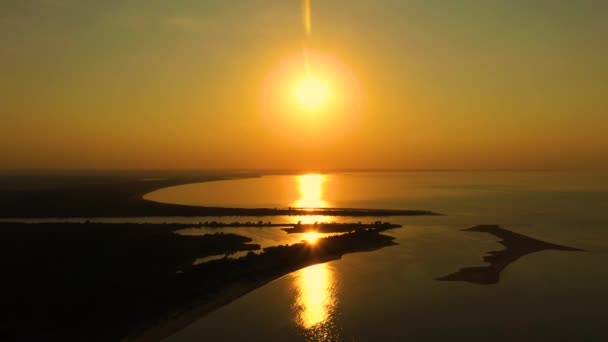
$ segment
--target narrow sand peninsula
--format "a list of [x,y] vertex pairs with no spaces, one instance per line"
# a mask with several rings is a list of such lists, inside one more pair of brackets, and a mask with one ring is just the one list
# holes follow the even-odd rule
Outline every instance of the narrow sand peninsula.
[[366,209],[354,208],[239,208],[191,206],[155,202],[144,199],[146,194],[162,188],[193,183],[230,180],[242,178],[260,177],[255,174],[208,174],[172,173],[154,174],[147,174],[68,176],[61,178],[38,178],[19,181],[19,179],[10,179],[0,182],[0,218],[62,218],[111,217],[165,217],[178,216],[182,217],[211,216],[281,216],[304,215],[353,216],[371,216],[375,217],[390,216],[437,215],[431,211],[419,210]]
[[583,250],[571,247],[554,244],[539,240],[504,229],[496,225],[481,225],[463,230],[465,231],[489,233],[502,239],[499,243],[506,247],[499,251],[492,251],[482,259],[490,265],[488,266],[462,268],[456,272],[436,279],[442,281],[463,281],[478,284],[494,284],[500,282],[500,273],[509,265],[525,255],[546,250],[573,251],[583,251]]

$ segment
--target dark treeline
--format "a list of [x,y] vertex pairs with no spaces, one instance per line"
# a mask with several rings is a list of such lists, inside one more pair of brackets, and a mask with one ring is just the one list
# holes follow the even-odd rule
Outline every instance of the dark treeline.
[[393,224],[386,222],[376,221],[368,224],[360,222],[355,223],[321,222],[317,222],[310,224],[302,224],[300,221],[291,228],[282,229],[288,233],[303,233],[312,231],[322,233],[330,233],[347,232],[365,230],[372,230],[380,232],[391,229],[400,228],[402,225]]
[[[222,304],[226,304],[244,293],[242,290],[235,295],[230,286],[236,284],[241,290],[244,286],[247,292],[298,269],[318,263],[339,259],[345,254],[350,253],[375,250],[395,244],[394,237],[381,234],[377,231],[369,230],[361,230],[355,232],[323,238],[313,243],[302,242],[297,244],[276,246],[264,248],[262,253],[258,254],[251,252],[245,256],[237,259],[225,258],[211,261],[192,267],[192,271],[188,271],[180,275],[177,279],[177,287],[181,290],[175,293],[180,297],[175,301],[184,314],[196,306],[191,304],[194,298],[198,299],[196,305],[203,306],[203,310],[198,312],[199,315],[205,314],[217,308],[214,304],[219,300]],[[190,321],[187,320],[173,327],[173,331],[182,328]],[[162,337],[162,335],[153,334],[154,338]]]
[[150,328],[172,321],[179,314],[201,306],[210,311],[238,297],[228,290],[235,286],[249,291],[269,281],[302,267],[316,263],[339,258],[345,253],[376,249],[393,244],[393,237],[382,235],[375,231],[362,231],[322,239],[312,246],[306,243],[265,248],[262,254],[249,253],[246,257],[235,259],[225,258],[193,266],[192,262],[197,258],[217,254],[228,254],[238,250],[257,250],[260,246],[248,243],[251,239],[233,234],[212,234],[201,236],[181,236],[174,233],[181,225],[159,224],[47,223],[43,224],[0,223],[0,257],[3,274],[0,290],[4,297],[0,333],[4,340],[43,340],[112,341],[128,336],[138,336]]
[[251,227],[287,227],[282,230],[288,233],[303,233],[312,231],[322,233],[326,233],[349,232],[357,230],[367,230],[371,229],[381,231],[391,229],[400,228],[402,225],[393,224],[386,222],[378,221],[367,223],[358,222],[354,223],[328,222],[318,222],[306,224],[300,222],[296,223],[273,223],[269,221],[265,222],[261,220],[257,222],[238,222],[238,221],[226,223],[226,222],[211,221],[199,222],[196,224],[184,225],[188,227],[199,228],[228,228]]
[[139,319],[148,315],[161,316],[167,312],[174,287],[172,283],[177,270],[190,266],[196,258],[239,251],[260,249],[260,245],[250,244],[251,239],[239,235],[218,233],[202,236],[181,236],[172,232],[182,226],[167,224],[104,224],[50,223],[40,224],[0,223],[0,263],[3,275],[0,283],[3,307],[0,323],[0,335],[5,340],[11,337],[20,340],[111,340],[128,333]]

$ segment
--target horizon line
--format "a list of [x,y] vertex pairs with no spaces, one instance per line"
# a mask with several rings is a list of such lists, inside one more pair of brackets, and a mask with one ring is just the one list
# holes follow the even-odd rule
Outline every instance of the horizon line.
[[61,168],[57,167],[39,168],[33,168],[6,168],[0,169],[0,173],[7,173],[30,172],[38,173],[43,172],[201,172],[220,173],[224,172],[239,173],[271,173],[275,174],[280,173],[327,173],[350,172],[356,173],[371,172],[389,173],[392,172],[567,172],[597,172],[608,171],[604,168],[591,169],[587,168],[114,168],[110,167],[106,168],[102,167],[98,168]]

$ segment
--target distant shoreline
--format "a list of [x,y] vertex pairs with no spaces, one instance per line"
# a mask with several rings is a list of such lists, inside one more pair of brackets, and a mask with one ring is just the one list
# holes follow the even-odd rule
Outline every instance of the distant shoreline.
[[439,215],[427,210],[366,209],[350,208],[247,208],[207,207],[164,203],[147,200],[143,197],[150,192],[169,187],[188,184],[259,177],[259,174],[196,175],[188,174],[152,174],[126,176],[81,176],[65,177],[58,180],[54,178],[40,180],[35,178],[17,185],[0,187],[0,218],[22,219],[43,218],[71,218],[144,217],[167,217],[176,216],[187,217],[260,216],[308,216],[312,215],[325,216],[377,217],[398,216]]

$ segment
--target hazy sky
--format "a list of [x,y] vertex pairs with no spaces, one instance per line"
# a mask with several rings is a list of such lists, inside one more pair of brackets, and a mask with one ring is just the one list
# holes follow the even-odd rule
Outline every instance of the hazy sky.
[[313,116],[321,128],[317,137],[309,131],[301,133],[281,120],[269,120],[265,111],[275,104],[264,93],[273,72],[286,60],[301,53],[304,37],[300,0],[1,0],[0,9],[0,168],[303,168],[308,169],[337,168],[608,168],[608,0],[557,1],[553,0],[312,0],[312,34],[306,45],[334,61],[352,78],[357,90],[340,98],[352,112],[338,117],[329,113]]

